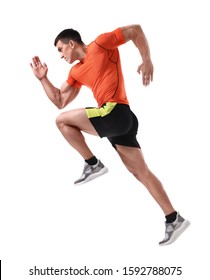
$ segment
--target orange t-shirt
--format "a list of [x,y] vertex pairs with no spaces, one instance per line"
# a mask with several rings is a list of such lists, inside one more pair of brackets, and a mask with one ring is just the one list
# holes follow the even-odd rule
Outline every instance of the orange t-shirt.
[[80,88],[83,84],[84,85],[91,89],[97,102],[99,107],[100,107],[107,102],[113,102],[125,104],[128,104],[124,83],[118,47],[126,42],[124,38],[120,28],[119,28],[111,32],[100,35],[92,42],[88,45],[86,57],[85,57],[84,61],[78,63],[71,68],[67,81],[69,85]]

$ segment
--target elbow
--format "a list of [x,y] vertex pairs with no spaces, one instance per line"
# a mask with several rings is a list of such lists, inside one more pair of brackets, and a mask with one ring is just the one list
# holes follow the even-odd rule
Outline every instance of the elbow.
[[63,109],[63,107],[59,105],[56,104],[56,106],[59,110]]
[[129,27],[125,29],[125,33],[124,34],[126,41],[132,40],[133,41],[137,40],[136,39],[139,35],[140,33],[141,35],[142,31],[141,25],[137,24],[132,24],[134,25],[127,26]]
[[141,25],[139,24],[137,24],[133,26],[133,31],[135,35],[141,33],[142,31]]
[[65,108],[66,104],[67,105],[65,101],[65,99],[64,101],[61,97],[60,91],[58,95],[57,93],[54,97],[54,102],[53,102],[57,108],[61,110],[61,109]]
[[139,24],[137,24],[133,26],[136,27],[134,28],[141,29],[141,25]]
[[61,100],[57,100],[59,99],[55,100],[54,99],[53,104],[60,110],[62,109],[67,105],[63,103],[62,104]]
[[61,104],[63,103],[59,104],[56,104],[57,108],[60,110],[64,109],[66,106],[66,104]]

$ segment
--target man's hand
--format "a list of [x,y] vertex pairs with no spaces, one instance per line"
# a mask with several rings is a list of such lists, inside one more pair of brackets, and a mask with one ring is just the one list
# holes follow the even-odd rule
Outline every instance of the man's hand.
[[42,64],[38,56],[36,56],[32,58],[32,63],[30,63],[30,65],[32,69],[35,76],[40,80],[41,80],[46,77],[47,77],[48,68],[46,64],[44,63]]
[[144,86],[148,86],[153,80],[153,71],[154,71],[152,62],[150,61],[152,60],[148,60],[144,62],[138,67],[137,72],[140,74],[142,74],[142,82]]

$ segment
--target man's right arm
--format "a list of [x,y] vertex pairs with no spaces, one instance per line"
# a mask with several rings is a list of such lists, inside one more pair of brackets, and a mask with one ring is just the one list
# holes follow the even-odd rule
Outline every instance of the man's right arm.
[[54,87],[47,77],[44,78],[40,80],[40,81],[42,85],[45,92],[50,100],[60,109],[64,108],[67,105],[75,99],[75,98],[78,94],[80,89],[75,87],[70,86],[67,82],[64,82],[61,87],[60,89]]
[[60,89],[56,88],[50,81],[47,76],[48,68],[46,64],[47,63],[41,63],[41,62],[38,56],[36,56],[32,58],[32,63],[30,63],[32,69],[34,74],[36,77],[41,83],[45,92],[50,100],[60,109],[64,108],[66,105],[73,101],[79,92],[80,88],[75,87],[71,86],[66,82],[64,82]]

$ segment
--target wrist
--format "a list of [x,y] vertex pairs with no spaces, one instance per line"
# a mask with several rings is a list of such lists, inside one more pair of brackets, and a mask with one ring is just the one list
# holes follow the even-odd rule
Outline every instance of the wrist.
[[144,56],[146,57],[142,57],[142,60],[145,64],[145,62],[149,62],[152,63],[151,58],[150,56]]
[[41,83],[45,81],[47,79],[46,75],[45,77],[39,78],[39,80]]

